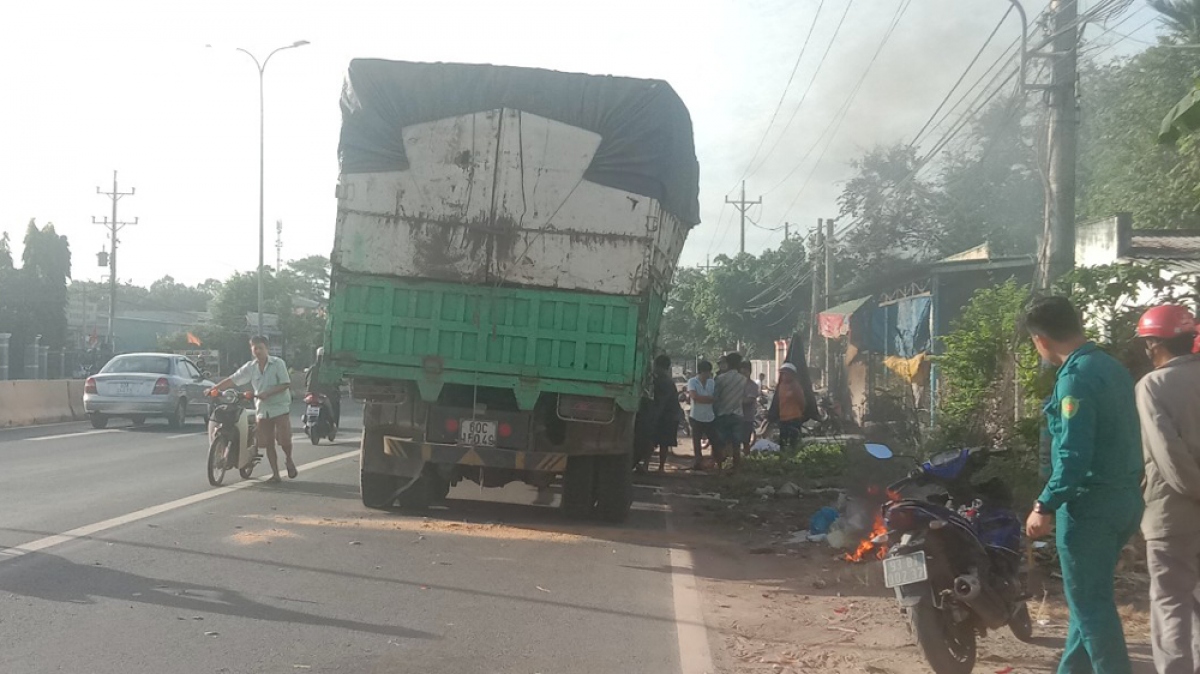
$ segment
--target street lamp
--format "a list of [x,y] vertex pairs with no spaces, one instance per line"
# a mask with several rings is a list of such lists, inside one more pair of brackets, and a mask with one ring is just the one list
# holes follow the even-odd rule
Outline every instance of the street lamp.
[[259,76],[260,128],[260,145],[259,236],[259,249],[257,279],[257,322],[258,334],[264,334],[263,317],[264,295],[263,277],[264,257],[264,141],[265,116],[264,111],[264,75],[265,69],[271,57],[277,52],[288,49],[301,47],[310,44],[305,40],[299,40],[290,45],[279,47],[270,52],[265,59],[260,62],[251,52],[238,46],[237,51],[244,53],[252,59],[257,68]]

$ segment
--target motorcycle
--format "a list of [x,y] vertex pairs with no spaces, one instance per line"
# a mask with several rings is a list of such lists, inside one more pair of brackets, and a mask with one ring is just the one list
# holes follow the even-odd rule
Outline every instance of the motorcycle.
[[[1020,641],[1032,640],[1032,623],[1027,604],[1021,520],[1013,509],[1010,489],[997,477],[975,485],[970,478],[987,462],[988,450],[973,448],[937,454],[888,488],[889,501],[882,506],[882,516],[886,531],[871,541],[877,545],[890,544],[882,561],[886,587],[893,589],[910,622],[918,647],[936,674],[968,674],[976,664],[976,636],[986,636],[987,630],[1008,627]],[[915,486],[934,486],[938,492],[922,500],[903,496],[904,489]],[[886,445],[867,444],[867,451],[877,459],[890,459],[894,455]]]
[[249,479],[261,458],[254,441],[256,421],[254,412],[247,409],[244,403],[254,398],[250,392],[243,394],[232,388],[218,394],[214,390],[208,394],[212,397],[217,397],[219,402],[210,413],[209,426],[210,445],[208,455],[208,480],[211,486],[220,486],[228,470],[237,469],[243,479]]
[[332,443],[335,439],[337,428],[334,423],[332,409],[326,394],[307,393],[305,400],[307,407],[304,416],[304,431],[313,445],[318,445],[322,438],[326,438]]

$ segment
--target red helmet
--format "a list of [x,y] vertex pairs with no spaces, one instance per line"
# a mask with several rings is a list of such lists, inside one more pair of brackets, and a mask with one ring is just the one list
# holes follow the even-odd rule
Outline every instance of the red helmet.
[[1137,336],[1169,339],[1180,335],[1194,333],[1196,329],[1195,319],[1192,314],[1187,308],[1177,305],[1163,305],[1148,309],[1140,318],[1137,327]]

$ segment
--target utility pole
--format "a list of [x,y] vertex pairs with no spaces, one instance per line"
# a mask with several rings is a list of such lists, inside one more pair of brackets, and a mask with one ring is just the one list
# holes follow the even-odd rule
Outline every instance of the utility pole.
[[277,276],[280,273],[281,267],[281,256],[283,245],[282,234],[283,224],[281,219],[277,219],[276,226],[277,234],[277,238],[275,246],[277,255],[276,259],[275,272]]
[[790,237],[790,223],[785,221],[784,226],[784,241],[787,241]]
[[[1076,94],[1078,50],[1078,0],[1050,0],[1048,8],[1050,36],[1032,49],[1028,46],[1028,21],[1019,0],[1010,0],[1020,15],[1022,26],[1022,59],[1021,63],[1022,87],[1024,91],[1045,91],[1049,114],[1047,143],[1048,153],[1043,235],[1036,273],[1037,286],[1042,289],[1050,287],[1054,281],[1074,268],[1076,174],[1078,122]],[[1027,64],[1030,59],[1048,59],[1051,66],[1051,80],[1049,84],[1027,81]],[[1041,50],[1050,45],[1050,52]]]
[[108,217],[98,220],[93,216],[93,224],[101,224],[109,230],[111,251],[108,258],[109,265],[109,302],[108,335],[110,348],[115,354],[116,350],[115,329],[115,318],[117,303],[117,263],[118,241],[117,234],[125,225],[135,225],[139,222],[137,217],[131,222],[118,221],[118,201],[125,196],[131,196],[135,194],[137,188],[131,188],[129,192],[121,192],[118,187],[117,176],[118,171],[114,170],[112,192],[105,192],[98,186],[96,190],[98,194],[110,197],[112,210],[111,221]]
[[741,186],[741,196],[739,200],[731,200],[726,196],[725,203],[734,205],[740,213],[740,253],[745,254],[745,249],[746,214],[749,208],[754,205],[758,205],[762,203],[762,197],[753,201],[746,201],[745,182],[743,179]]
[[[824,263],[823,267],[825,296],[824,306],[827,310],[830,305],[830,299],[832,295],[833,269],[833,256],[832,252],[834,244],[834,219],[829,218],[825,220],[826,231],[823,241]],[[832,352],[830,341],[826,339],[825,348],[825,387],[827,392],[831,389],[833,361]]]
[[809,257],[811,290],[811,302],[810,306],[811,322],[807,357],[806,361],[811,365],[815,351],[815,344],[820,333],[818,323],[819,304],[821,295],[820,287],[821,278],[818,273],[819,261],[824,249],[824,230],[823,219],[818,219],[817,228],[815,234],[815,245]]
[[1078,32],[1077,21],[1077,0],[1051,0],[1052,24],[1054,33],[1052,75],[1049,97],[1049,170],[1048,179],[1049,193],[1046,200],[1046,232],[1049,236],[1043,255],[1049,260],[1040,263],[1043,273],[1041,280],[1043,289],[1074,268],[1076,173],[1076,156],[1078,125],[1076,97]]

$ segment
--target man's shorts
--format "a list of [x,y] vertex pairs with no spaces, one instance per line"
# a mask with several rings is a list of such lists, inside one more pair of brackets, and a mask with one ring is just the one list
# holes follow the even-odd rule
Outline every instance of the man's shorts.
[[725,445],[741,444],[744,426],[744,422],[743,417],[739,414],[717,416],[714,422],[714,436],[713,441]]
[[291,439],[292,431],[290,423],[290,415],[285,414],[269,419],[257,419],[256,434],[257,445],[261,448],[272,447],[277,439],[281,447],[290,448],[292,444]]

